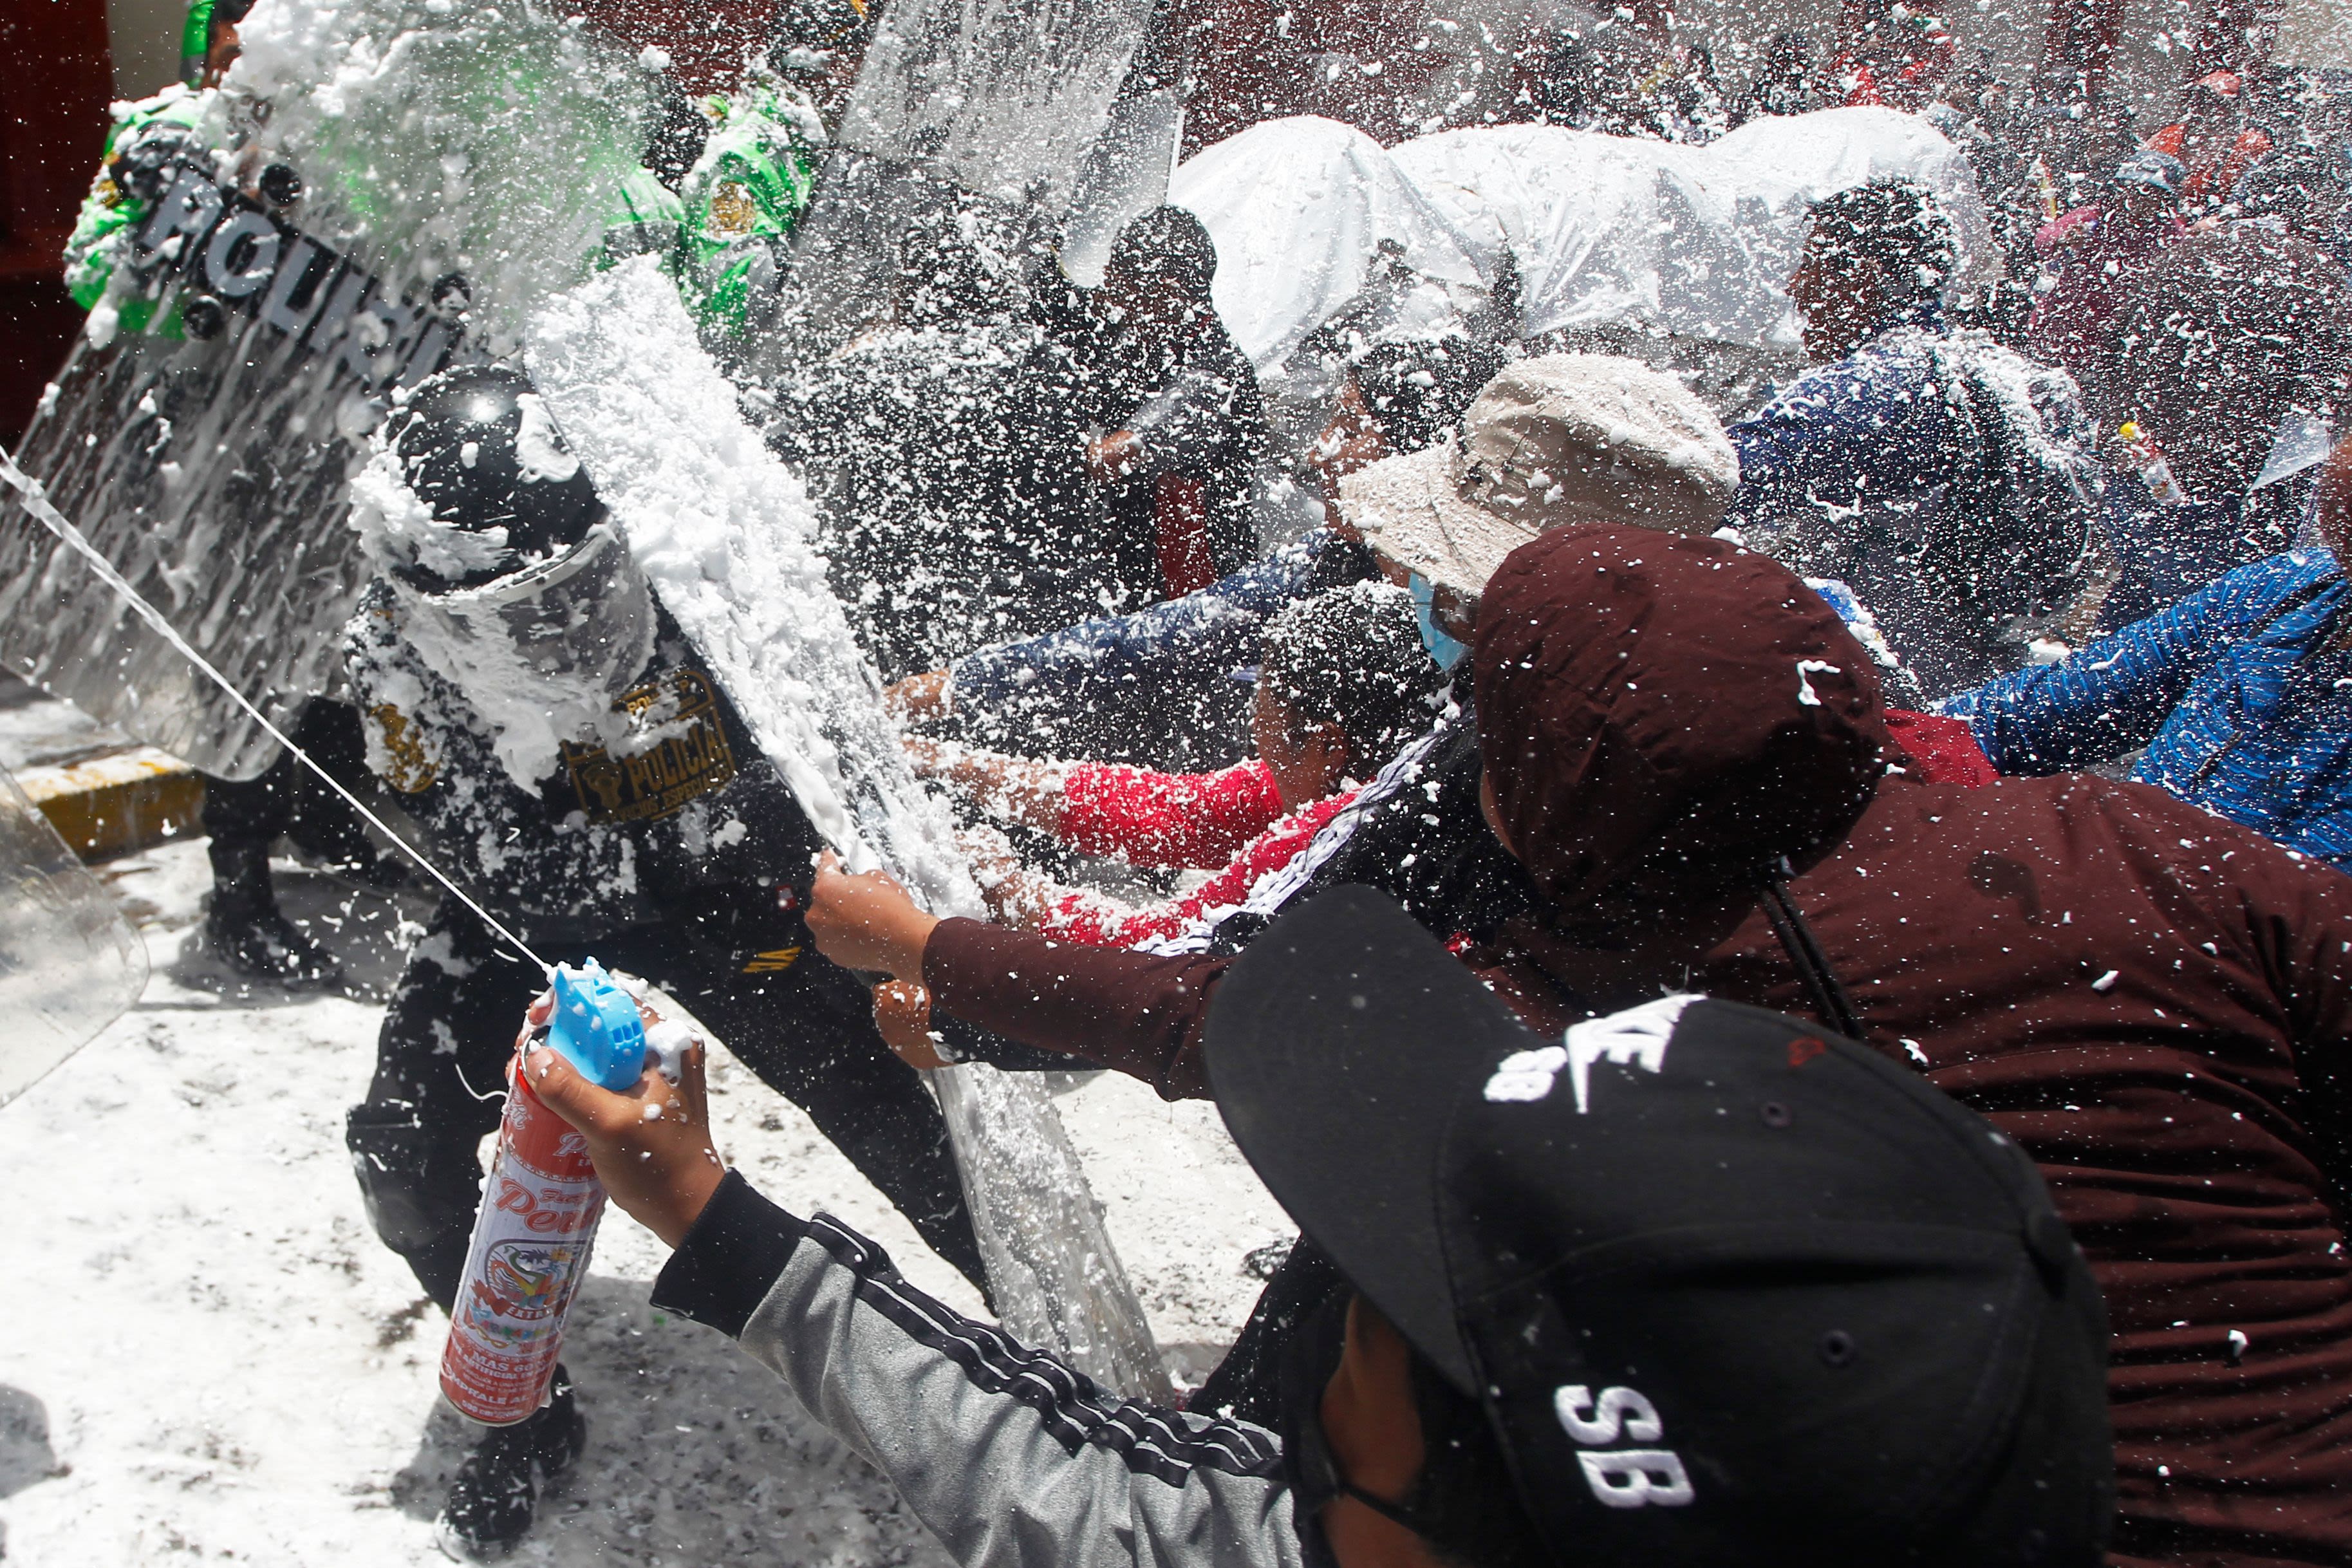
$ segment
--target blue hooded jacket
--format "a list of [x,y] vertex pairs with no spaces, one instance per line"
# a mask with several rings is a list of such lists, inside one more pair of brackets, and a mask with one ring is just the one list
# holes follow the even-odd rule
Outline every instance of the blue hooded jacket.
[[2038,626],[2080,594],[2098,552],[2098,476],[2073,382],[2063,373],[2032,364],[1978,333],[1951,333],[1932,307],[1894,323],[1840,361],[1808,371],[1727,433],[1738,449],[1742,479],[1728,519],[1747,543],[1807,576],[1842,580],[1874,614],[1889,642],[1932,697],[1969,688],[2017,663]]
[[1249,712],[1261,636],[1266,621],[1297,600],[1376,574],[1364,548],[1320,530],[1194,593],[1124,616],[1097,617],[1031,638],[975,650],[953,663],[950,689],[969,740],[1037,754],[1037,750],[1180,771],[1201,771],[1228,764],[1251,752]]
[[2125,627],[2060,663],[2010,674],[1946,702],[1942,711],[1966,719],[1992,763],[2005,773],[2046,774],[2088,768],[2144,747],[2131,775],[2289,846],[2352,871],[2352,650],[2336,637],[2348,602],[2346,579],[2331,553],[2314,550],[2284,552],[2231,572],[2160,613]]

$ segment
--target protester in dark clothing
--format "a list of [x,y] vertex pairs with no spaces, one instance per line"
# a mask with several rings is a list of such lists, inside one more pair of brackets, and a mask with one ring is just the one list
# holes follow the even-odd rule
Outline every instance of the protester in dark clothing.
[[2091,1568],[2105,1536],[2114,1482],[2101,1378],[2105,1335],[2095,1284],[2021,1152],[1895,1063],[1789,1018],[1680,995],[1579,1026],[1563,1047],[1529,1034],[1405,917],[1366,889],[1341,889],[1284,921],[1226,981],[1207,1044],[1220,1106],[1239,1146],[1333,1267],[1334,1292],[1286,1348],[1279,1400],[1261,1426],[1217,1410],[1162,1411],[1128,1401],[909,1288],[874,1245],[824,1215],[803,1221],[757,1195],[712,1145],[698,1049],[689,1048],[675,1087],[650,1070],[625,1094],[596,1089],[551,1050],[522,1064],[537,1092],[580,1131],[615,1202],[677,1249],[654,1287],[656,1303],[735,1337],[878,1469],[960,1565],[1002,1568],[1046,1561],[1086,1568],[1514,1568],[1628,1562],[1664,1568],[1776,1568],[1793,1562],[1911,1563],[1922,1568]]
[[1821,202],[1790,293],[1805,318],[1805,346],[1820,365],[1778,393],[1763,409],[1727,430],[1739,454],[1741,487],[1728,520],[1748,543],[1802,573],[1847,584],[1931,699],[2022,664],[2029,643],[2063,622],[2095,579],[2101,542],[2095,510],[2099,479],[2073,384],[2064,374],[2031,364],[1980,333],[1952,331],[1939,303],[1957,258],[1950,224],[1927,190],[1907,180],[1883,180]]
[[1714,140],[1728,129],[1729,118],[1709,51],[1702,45],[1678,38],[1669,9],[1654,0],[1638,0],[1633,8],[1597,13],[1563,7],[1522,68],[1529,81],[1519,100],[1531,103],[1545,122],[1586,132],[1697,144]]
[[1210,293],[1218,261],[1213,241],[1197,218],[1181,208],[1160,207],[1134,219],[1118,235],[1088,309],[1098,328],[1088,376],[1087,461],[1109,513],[1110,542],[1125,582],[1152,588],[1147,597],[1181,597],[1250,563],[1258,554],[1252,504],[1255,472],[1270,439],[1255,370],[1219,321]]
[[1729,117],[1733,128],[1759,116],[1801,114],[1817,108],[1811,42],[1804,32],[1792,30],[1776,33],[1769,42],[1760,61]]
[[[1029,755],[1083,755],[1177,772],[1207,770],[1245,757],[1250,746],[1248,694],[1233,675],[1250,663],[1264,620],[1291,604],[1375,574],[1362,547],[1327,530],[1320,530],[1188,595],[1121,616],[1097,617],[1036,637],[977,650],[950,667],[896,683],[891,699],[911,721],[954,720],[966,740]],[[1331,482],[1382,458],[1422,450],[1450,435],[1475,395],[1506,363],[1500,350],[1457,335],[1425,342],[1376,344],[1353,367],[1346,391],[1353,405],[1319,439],[1308,458]]]
[[2037,158],[2029,128],[2032,110],[2021,104],[2018,91],[1993,73],[1989,53],[1980,49],[1978,61],[1953,72],[1921,115],[1951,141],[1969,164],[1982,201],[1990,242],[1988,258],[1997,264],[1997,275],[1974,279],[1974,301],[1960,301],[1955,316],[1966,326],[1982,329],[2007,346],[2022,351],[2026,328],[2038,298],[2034,287],[2040,268],[2033,238],[2048,219],[2044,198],[2052,193],[2048,162]]
[[2180,494],[2170,503],[2158,499],[2141,472],[2118,476],[2107,519],[2120,573],[2098,620],[2111,629],[2143,619],[2231,571],[2295,545],[2311,501],[2309,471],[2258,485],[2283,434],[2340,407],[2352,373],[2352,325],[2340,267],[2306,242],[2247,226],[2231,232],[2193,235],[2145,265],[2116,321],[2114,384],[2118,403],[2152,444]]
[[[2335,1563],[2352,1550],[2352,1275],[2339,1208],[2347,1133],[2342,1043],[2352,1022],[2352,880],[2149,787],[2076,775],[1973,789],[1916,783],[1886,730],[1868,661],[1829,608],[1773,563],[1720,542],[1594,524],[1551,533],[1513,553],[1485,592],[1474,658],[1486,810],[1531,885],[1524,913],[1466,931],[1437,906],[1414,910],[1540,1028],[1680,988],[1811,1015],[1918,1068],[2032,1152],[2103,1284],[2116,1332],[2111,1389],[2122,1492],[2115,1551],[2126,1561],[2244,1565]],[[1202,1093],[1201,1022],[1232,960],[1077,950],[972,922],[917,916],[877,880],[821,877],[811,921],[819,943],[850,964],[919,973],[939,1009],[1026,1041],[1118,1065],[1178,1095]]]
[[927,670],[981,646],[1045,631],[1126,602],[1135,579],[1107,552],[1073,425],[1082,419],[1083,371],[1048,333],[1008,310],[1003,287],[978,249],[943,226],[914,227],[900,241],[892,321],[845,346],[813,374],[785,389],[796,411],[780,425],[806,467],[822,514],[830,582],[886,679]]
[[2051,223],[2036,238],[2037,248],[2048,247],[2045,274],[2055,274],[2032,317],[2026,348],[2035,360],[2064,369],[2074,380],[2095,425],[2110,428],[2126,417],[2110,387],[2114,321],[2139,268],[2186,232],[2175,207],[2185,173],[2177,158],[2146,148],[2124,161],[2110,176],[2107,196],[2102,205],[2079,209]]
[[2238,217],[2313,243],[2342,265],[2352,266],[2352,176],[2344,148],[2302,138],[2277,148],[2251,167],[2231,193],[2228,209]]

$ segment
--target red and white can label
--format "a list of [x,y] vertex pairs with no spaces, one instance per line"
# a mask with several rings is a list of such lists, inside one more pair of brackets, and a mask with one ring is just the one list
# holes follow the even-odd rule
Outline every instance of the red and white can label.
[[525,1419],[543,1404],[560,1351],[564,1318],[587,1266],[605,1198],[580,1135],[549,1110],[517,1073],[512,1079],[496,1157],[485,1189],[440,1370],[443,1392],[461,1413],[486,1425],[509,1425]]

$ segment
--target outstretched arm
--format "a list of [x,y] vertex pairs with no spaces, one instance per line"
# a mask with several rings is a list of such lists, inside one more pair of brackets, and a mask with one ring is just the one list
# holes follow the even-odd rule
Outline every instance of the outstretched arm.
[[807,1410],[889,1479],[925,1527],[967,1568],[1011,1568],[1039,1562],[1110,1568],[1181,1562],[1209,1568],[1297,1568],[1301,1558],[1276,1439],[1261,1428],[1121,1401],[1050,1355],[1018,1344],[995,1326],[965,1319],[907,1284],[878,1247],[824,1215],[804,1220],[766,1201],[734,1171],[722,1175],[707,1131],[698,1063],[673,1092],[653,1072],[629,1095],[610,1094],[582,1079],[551,1051],[540,1051],[525,1065],[543,1100],[586,1136],[600,1175],[617,1203],[677,1247],[654,1288],[655,1303],[726,1332],[785,1381]]
[[968,920],[940,921],[918,908],[903,889],[880,872],[847,877],[826,857],[812,889],[807,921],[821,952],[847,968],[885,973],[924,986],[935,1009],[1024,1045],[1085,1058],[1150,1082],[1166,1098],[1206,1098],[1207,1085],[1197,1050],[1210,997],[1230,960],[1196,955],[1169,956],[1078,946]]
[[1946,700],[1940,711],[1967,721],[1988,757],[2003,773],[2036,775],[2085,768],[2147,745],[2201,670],[2261,626],[2289,595],[2279,557],[2231,573],[2155,616],[2127,626],[2054,664],[2021,670]]
[[909,736],[901,741],[915,772],[921,777],[944,780],[992,815],[1051,834],[1059,833],[1066,785],[1071,771],[1069,763],[1030,760],[952,743]]

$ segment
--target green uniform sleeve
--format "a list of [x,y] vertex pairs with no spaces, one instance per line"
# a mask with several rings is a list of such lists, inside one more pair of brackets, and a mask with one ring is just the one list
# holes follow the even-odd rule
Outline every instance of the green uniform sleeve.
[[[95,310],[106,299],[131,232],[148,216],[148,204],[118,186],[110,172],[116,153],[158,124],[193,127],[201,116],[205,95],[174,87],[153,98],[126,106],[109,131],[99,167],[62,253],[65,279],[70,295],[84,310]],[[118,300],[120,329],[145,332],[155,325],[156,301],[142,296]]]
[[639,166],[624,178],[619,207],[605,229],[599,264],[601,270],[639,255],[655,254],[664,270],[675,277],[678,271],[685,208],[679,200],[650,171]]
[[742,331],[754,285],[772,261],[775,246],[790,237],[811,196],[820,157],[798,107],[763,91],[740,96],[728,104],[724,119],[684,184],[686,285],[689,303],[709,325],[736,335]]

